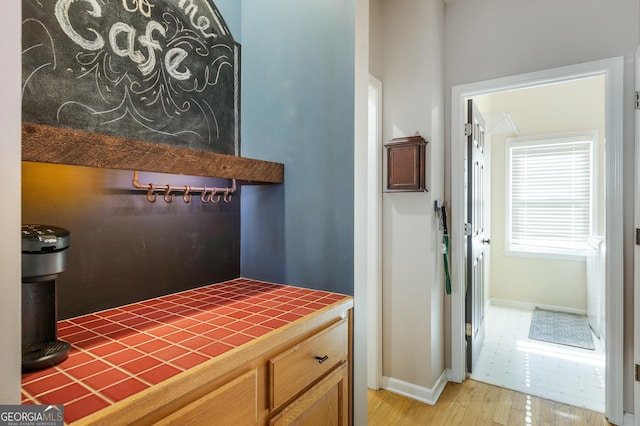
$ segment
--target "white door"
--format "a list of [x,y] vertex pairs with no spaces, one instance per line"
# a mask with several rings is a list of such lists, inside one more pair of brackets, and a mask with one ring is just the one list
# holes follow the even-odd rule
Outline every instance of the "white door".
[[485,246],[489,241],[485,236],[485,177],[486,173],[485,160],[485,121],[471,98],[467,102],[467,122],[465,126],[465,134],[467,138],[467,213],[466,296],[466,308],[467,372],[471,374],[484,339],[484,322],[485,314],[484,310],[485,276]]

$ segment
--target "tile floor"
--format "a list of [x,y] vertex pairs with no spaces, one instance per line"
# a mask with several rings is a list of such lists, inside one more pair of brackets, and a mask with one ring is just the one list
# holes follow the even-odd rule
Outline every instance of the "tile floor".
[[471,379],[538,396],[604,413],[605,354],[600,340],[594,337],[595,351],[528,339],[532,311],[528,310],[492,305],[487,311],[485,327],[485,341],[479,355]]

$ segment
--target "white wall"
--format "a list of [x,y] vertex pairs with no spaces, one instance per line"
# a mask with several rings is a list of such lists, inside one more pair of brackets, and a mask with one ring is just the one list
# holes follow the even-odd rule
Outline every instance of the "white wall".
[[383,69],[383,63],[384,55],[383,46],[384,40],[383,25],[385,17],[383,15],[383,10],[384,0],[369,0],[369,25],[370,29],[369,34],[369,73],[382,81]]
[[383,193],[383,290],[382,294],[383,342],[383,376],[430,391],[444,370],[444,290],[442,256],[439,249],[442,238],[434,213],[433,200],[444,198],[444,98],[443,87],[444,5],[441,0],[371,1],[370,72],[383,82],[383,141],[418,133],[428,140],[426,164],[428,193]]
[[[634,54],[640,38],[639,5],[638,0],[622,0],[614,2],[604,2],[597,0],[568,0],[561,2],[542,0],[534,2],[522,0],[458,0],[448,4],[446,11],[445,58],[447,105],[449,111],[450,91],[452,86],[607,58],[625,56],[624,139],[624,229],[633,229],[634,171],[634,119],[632,106]],[[625,323],[624,374],[624,411],[633,411],[633,305],[633,248],[632,233],[625,233],[624,253],[624,319]],[[446,175],[447,183],[451,177]]]
[[[516,136],[512,133],[501,132],[499,128],[497,133],[491,134],[492,161],[491,174],[492,178],[491,255],[490,297],[494,299],[567,308],[574,311],[587,311],[586,266],[584,257],[572,259],[560,258],[541,258],[505,255],[506,198],[505,145],[506,137]],[[482,96],[490,99],[490,109],[480,109],[488,118],[500,111],[508,111],[520,131],[520,136],[528,136],[597,130],[599,135],[598,173],[599,179],[598,202],[599,224],[593,233],[601,235],[604,230],[604,137],[605,133],[604,88],[604,77],[599,77],[515,91],[511,91]]]
[[20,400],[21,341],[20,297],[21,280],[20,275],[21,253],[20,229],[21,221],[20,215],[21,207],[20,177],[21,141],[20,137],[21,109],[20,91],[21,83],[21,36],[21,3],[13,1],[2,5],[5,21],[0,28],[0,37],[3,41],[1,48],[3,63],[0,73],[0,91],[3,95],[3,105],[0,115],[0,128],[3,134],[0,146],[0,180],[3,184],[3,196],[2,219],[0,223],[0,232],[3,236],[0,241],[0,339],[3,343],[0,348],[0,404],[19,404]]

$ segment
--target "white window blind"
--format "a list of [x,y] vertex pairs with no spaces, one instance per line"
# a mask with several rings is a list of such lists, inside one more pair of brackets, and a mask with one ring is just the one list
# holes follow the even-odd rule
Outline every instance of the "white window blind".
[[546,138],[539,140],[529,138],[525,140],[511,139],[508,143],[509,162],[508,179],[509,188],[508,193],[509,234],[508,248],[517,250],[519,246],[533,248],[579,249],[584,248],[592,232],[593,216],[593,191],[594,173],[593,156],[594,136],[588,135]]

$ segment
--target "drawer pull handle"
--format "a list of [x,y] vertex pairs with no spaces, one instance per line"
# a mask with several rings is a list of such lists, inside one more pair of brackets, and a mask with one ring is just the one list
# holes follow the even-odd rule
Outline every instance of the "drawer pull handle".
[[316,356],[315,359],[321,364],[327,360],[329,359],[328,355],[326,355],[322,357],[318,356]]

